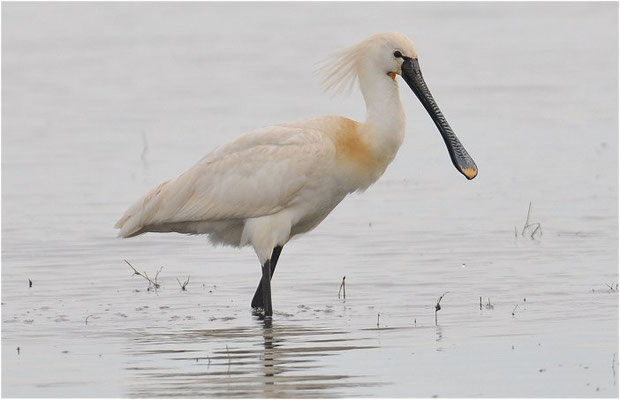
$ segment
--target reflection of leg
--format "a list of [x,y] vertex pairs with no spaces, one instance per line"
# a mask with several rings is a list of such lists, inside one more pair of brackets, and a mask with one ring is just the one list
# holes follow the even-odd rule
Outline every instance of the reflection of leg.
[[274,391],[274,376],[277,374],[274,361],[276,348],[274,346],[274,332],[272,322],[272,318],[265,318],[262,320],[263,326],[262,330],[264,341],[264,351],[262,359],[263,361],[263,370],[265,378],[264,381],[264,392],[262,397],[267,398],[273,398],[278,397]]
[[[263,296],[263,283],[262,278],[257,288],[254,296],[252,300],[251,307],[254,308],[260,307],[264,307]],[[271,260],[271,270],[270,275],[273,276],[280,254],[282,250],[282,246],[278,246],[273,249]]]
[[264,314],[265,317],[272,316],[271,290],[271,283],[270,285],[271,277],[271,263],[268,259],[262,267],[262,278],[261,282]]

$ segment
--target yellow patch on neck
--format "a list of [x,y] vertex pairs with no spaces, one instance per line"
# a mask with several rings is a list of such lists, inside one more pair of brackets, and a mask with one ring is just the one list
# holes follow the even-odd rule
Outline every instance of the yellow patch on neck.
[[395,80],[396,77],[396,73],[394,72],[388,72],[387,75],[393,80]]
[[358,131],[359,124],[354,121],[350,120],[345,120],[341,125],[340,129],[335,136],[336,156],[338,158],[347,160],[363,166],[369,166],[375,163],[376,161],[371,148],[360,135]]

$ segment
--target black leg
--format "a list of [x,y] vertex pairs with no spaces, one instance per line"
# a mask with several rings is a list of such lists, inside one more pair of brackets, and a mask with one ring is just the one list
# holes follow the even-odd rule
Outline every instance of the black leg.
[[262,267],[262,277],[261,284],[263,288],[262,293],[264,316],[268,317],[272,316],[271,289],[271,283],[270,285],[271,277],[271,263],[268,259]]
[[[263,280],[261,279],[255,293],[251,303],[252,308],[264,308],[263,291]],[[273,249],[271,260],[271,267],[270,276],[272,277],[274,273],[280,254],[282,250],[282,246],[278,246]]]

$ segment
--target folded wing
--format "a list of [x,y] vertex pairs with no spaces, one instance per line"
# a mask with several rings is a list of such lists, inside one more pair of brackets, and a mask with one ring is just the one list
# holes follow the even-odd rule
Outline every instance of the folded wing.
[[334,159],[334,146],[320,131],[301,127],[283,125],[265,128],[241,137],[231,143],[221,147],[206,156],[187,171],[176,178],[160,184],[131,206],[115,227],[120,229],[119,236],[128,237],[143,233],[161,225],[201,221],[214,221],[235,218],[241,219],[273,214],[294,204],[300,191],[313,185],[319,185]]

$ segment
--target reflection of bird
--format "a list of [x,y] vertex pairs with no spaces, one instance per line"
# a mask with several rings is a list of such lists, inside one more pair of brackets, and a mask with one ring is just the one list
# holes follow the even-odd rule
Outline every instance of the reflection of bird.
[[194,234],[207,234],[213,243],[235,246],[252,245],[262,265],[262,278],[251,305],[263,308],[266,316],[272,315],[270,281],[282,248],[293,236],[312,230],[334,209],[347,194],[366,189],[382,175],[400,147],[404,136],[405,118],[399,96],[396,75],[401,75],[428,111],[445,141],[452,161],[458,170],[470,180],[477,175],[477,167],[455,135],[435,102],[421,75],[415,46],[407,37],[396,32],[376,35],[336,54],[323,67],[325,89],[340,90],[350,88],[358,81],[366,103],[367,119],[362,123],[336,116],[317,118],[301,122],[281,124],[259,129],[213,151],[180,176],[160,184],[131,206],[115,227],[120,229],[119,237],[131,237],[147,232],[176,232]]

